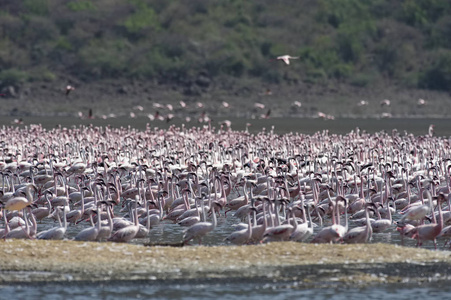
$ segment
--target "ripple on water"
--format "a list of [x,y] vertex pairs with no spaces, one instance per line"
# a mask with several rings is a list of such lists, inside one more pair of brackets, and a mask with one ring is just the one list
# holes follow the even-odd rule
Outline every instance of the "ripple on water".
[[377,300],[384,299],[447,299],[451,290],[447,283],[432,283],[419,285],[405,284],[377,284],[365,287],[342,286],[340,282],[319,288],[307,288],[295,281],[285,282],[274,282],[262,281],[240,282],[223,280],[211,281],[178,281],[160,282],[150,279],[151,280],[134,282],[126,281],[104,282],[87,282],[63,284],[54,283],[24,284],[11,284],[0,286],[3,299],[48,299],[52,300],[67,299],[128,299],[132,298],[155,299],[282,299],[332,299],[336,300],[355,299],[373,299]]

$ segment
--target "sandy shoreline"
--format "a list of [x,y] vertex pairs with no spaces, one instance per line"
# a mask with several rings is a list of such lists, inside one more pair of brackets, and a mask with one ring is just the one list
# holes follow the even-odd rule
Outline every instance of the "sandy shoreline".
[[411,282],[429,280],[448,280],[451,276],[451,254],[446,251],[435,251],[382,244],[354,245],[320,245],[286,242],[252,246],[214,246],[210,247],[192,246],[179,248],[169,247],[151,247],[128,244],[75,242],[69,241],[7,240],[0,243],[0,252],[2,256],[0,263],[0,283],[13,282],[50,281],[143,280],[238,278],[272,278],[276,280],[301,280],[305,283],[333,281],[368,283],[379,282]]

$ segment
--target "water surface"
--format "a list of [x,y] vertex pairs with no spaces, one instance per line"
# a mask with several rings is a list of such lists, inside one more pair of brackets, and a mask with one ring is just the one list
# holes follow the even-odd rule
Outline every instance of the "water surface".
[[[451,132],[450,119],[422,118],[389,118],[385,119],[365,118],[325,120],[317,118],[281,118],[259,119],[240,119],[230,118],[232,130],[245,130],[247,124],[249,124],[248,129],[250,133],[257,133],[263,130],[270,131],[274,126],[274,133],[281,134],[291,132],[297,132],[307,134],[312,134],[316,132],[326,130],[332,134],[346,134],[358,127],[361,130],[371,133],[382,131],[390,132],[394,129],[401,133],[407,132],[417,135],[426,135],[430,124],[435,124],[435,134],[438,136],[450,136]],[[167,129],[170,125],[181,126],[184,124],[187,128],[203,126],[207,126],[207,123],[200,123],[196,121],[186,122],[180,119],[175,118],[169,122],[161,121],[151,121],[146,117],[129,118],[125,117],[102,119],[81,119],[73,117],[25,117],[23,120],[24,124],[18,126],[23,126],[31,124],[41,124],[46,128],[50,129],[60,125],[64,127],[83,125],[122,127],[129,127],[144,130],[148,124],[153,128],[157,127],[163,129]],[[15,118],[9,117],[2,117],[0,121],[0,125],[12,126]],[[211,126],[219,129],[225,118],[219,118],[212,119]]]

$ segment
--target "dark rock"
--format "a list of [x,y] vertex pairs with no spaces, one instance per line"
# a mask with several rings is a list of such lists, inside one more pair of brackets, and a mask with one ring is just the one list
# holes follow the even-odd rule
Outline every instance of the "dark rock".
[[118,90],[117,92],[120,94],[127,94],[129,93],[129,89],[125,86],[121,86]]
[[207,88],[209,87],[211,83],[211,79],[206,76],[201,74],[202,75],[199,75],[195,82],[198,86],[205,88]]

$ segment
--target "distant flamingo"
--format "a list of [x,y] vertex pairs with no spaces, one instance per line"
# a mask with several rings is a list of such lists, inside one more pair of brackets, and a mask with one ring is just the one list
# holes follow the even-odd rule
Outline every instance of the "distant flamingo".
[[385,99],[381,101],[380,104],[382,106],[389,106],[391,105],[391,101],[387,99]]
[[281,55],[283,56],[279,56],[275,59],[280,60],[281,60],[287,65],[291,64],[290,63],[290,59],[299,59],[299,57],[295,57],[288,55]]
[[71,91],[75,90],[75,88],[73,86],[69,85],[67,85],[66,88],[65,95],[68,96]]
[[435,125],[433,124],[431,124],[428,129],[428,133],[429,137],[432,137],[434,134],[434,129]]

